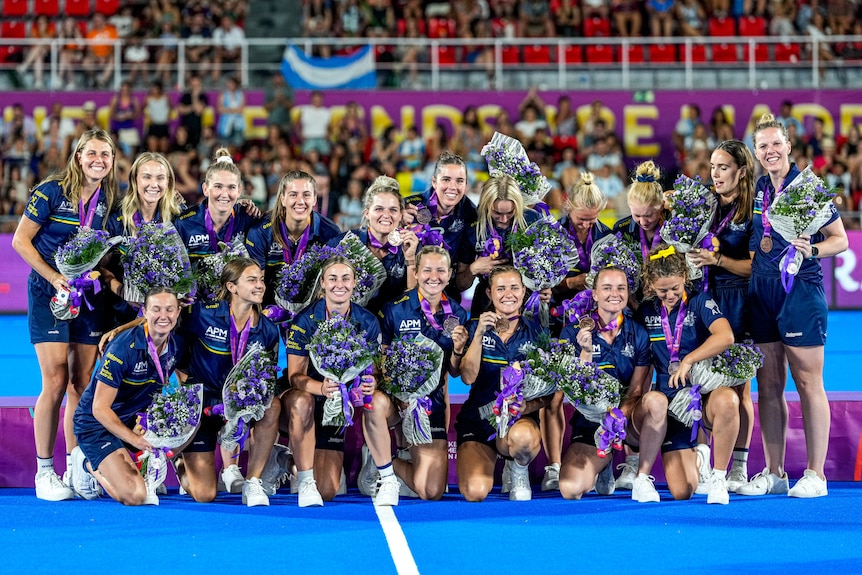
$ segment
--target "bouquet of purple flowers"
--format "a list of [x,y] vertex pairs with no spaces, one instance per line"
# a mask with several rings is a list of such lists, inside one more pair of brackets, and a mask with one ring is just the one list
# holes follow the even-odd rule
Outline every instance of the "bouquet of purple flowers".
[[591,269],[586,278],[586,284],[590,289],[594,289],[594,283],[599,271],[605,268],[612,267],[621,269],[626,276],[630,293],[634,293],[637,289],[639,284],[640,268],[638,254],[620,233],[608,235],[596,241],[593,245],[591,252]]
[[432,440],[429,416],[432,403],[428,397],[440,384],[444,353],[437,343],[421,334],[414,335],[402,335],[393,340],[382,356],[382,369],[384,381],[381,389],[407,405],[401,412],[403,436],[409,445],[429,444]]
[[164,481],[166,474],[167,459],[173,456],[172,450],[185,444],[196,433],[202,411],[203,383],[192,385],[171,385],[163,387],[161,393],[154,396],[153,401],[144,413],[139,413],[139,424],[144,430],[144,437],[154,448],[152,452],[142,452],[137,455],[137,463],[149,487],[153,490]]
[[195,274],[198,295],[205,301],[215,300],[220,289],[221,275],[226,264],[232,260],[242,257],[248,258],[249,255],[244,243],[244,238],[241,234],[234,237],[230,244],[223,242],[218,243],[219,252],[213,254],[209,254],[200,259],[195,269]]
[[[834,209],[832,202],[835,192],[827,188],[824,182],[812,172],[809,165],[797,177],[780,191],[769,206],[766,215],[770,223],[777,233],[788,242],[804,234],[812,235],[831,219]],[[794,278],[802,263],[803,257],[793,245],[789,245],[782,254],[780,265],[782,282],[787,293],[792,287]]]
[[226,422],[219,435],[220,444],[227,450],[232,450],[238,445],[242,451],[250,432],[250,422],[260,420],[271,404],[274,396],[278,367],[261,344],[254,342],[226,376],[222,391],[223,404],[222,413]]
[[[280,269],[275,287],[275,300],[278,307],[287,314],[280,313],[279,316],[289,320],[294,314],[308,306],[316,297],[319,285],[319,276],[322,265],[328,259],[339,254],[339,249],[319,244],[315,244],[308,247],[301,257],[290,263],[285,265]],[[270,320],[274,317],[268,313]]]
[[511,137],[495,132],[490,142],[483,147],[481,154],[487,162],[491,176],[508,175],[515,179],[518,183],[526,205],[532,205],[541,201],[551,188],[550,184],[537,164],[530,160],[521,142]]
[[127,249],[123,259],[124,277],[124,299],[131,303],[143,304],[145,296],[150,289],[161,286],[172,288],[182,298],[193,297],[195,293],[195,282],[188,254],[181,238],[171,223],[146,223],[139,228],[137,236],[126,239]]
[[[680,175],[674,183],[674,189],[668,197],[670,216],[664,223],[659,232],[662,240],[672,246],[680,253],[688,253],[691,249],[701,247],[703,241],[709,233],[717,207],[717,202],[713,193],[699,180]],[[692,280],[702,277],[702,270],[689,264],[689,270]]]
[[93,271],[105,255],[116,245],[122,241],[121,237],[111,238],[104,230],[96,230],[82,225],[72,238],[58,248],[54,257],[57,268],[69,281],[70,290],[60,288],[51,299],[50,307],[55,318],[62,320],[70,320],[78,315],[82,304],[92,308],[84,293],[88,290],[95,294],[101,290],[99,272]]
[[339,383],[340,390],[325,400],[322,425],[344,427],[353,424],[353,405],[350,400],[348,385],[358,388],[361,384],[361,375],[373,366],[376,350],[367,344],[365,331],[359,331],[356,325],[344,316],[336,314],[321,322],[306,347],[309,352],[309,358],[316,370],[326,378]]
[[571,269],[577,266],[578,259],[576,246],[566,230],[557,222],[546,219],[542,219],[535,222],[525,229],[512,232],[507,239],[507,246],[512,254],[513,265],[522,274],[525,286],[533,291],[524,308],[537,316],[540,309],[539,290],[553,287],[563,280]]

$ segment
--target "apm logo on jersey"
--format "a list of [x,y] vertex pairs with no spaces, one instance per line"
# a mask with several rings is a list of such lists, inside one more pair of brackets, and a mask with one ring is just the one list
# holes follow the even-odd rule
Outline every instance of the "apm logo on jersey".
[[205,337],[222,342],[227,341],[228,335],[228,330],[220,328],[213,326],[208,326],[205,333]]
[[492,337],[483,334],[482,338],[482,342],[483,348],[490,349],[495,349],[496,347],[495,343]]
[[148,362],[144,360],[145,361],[140,361],[135,364],[133,371],[133,375],[138,375],[146,373],[148,368]]
[[209,245],[210,239],[208,234],[193,234],[189,239],[188,244],[188,248],[191,249],[206,245]]
[[402,320],[399,326],[399,332],[412,331],[421,331],[421,320],[417,319],[406,319]]

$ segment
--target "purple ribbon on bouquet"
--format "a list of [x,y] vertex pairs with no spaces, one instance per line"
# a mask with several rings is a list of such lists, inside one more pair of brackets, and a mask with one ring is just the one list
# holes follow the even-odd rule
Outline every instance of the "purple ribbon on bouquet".
[[224,404],[220,403],[215,405],[211,407],[204,408],[204,414],[208,416],[213,416],[217,415],[224,416]]
[[[795,277],[798,272],[798,269],[794,261],[797,250],[793,244],[789,244],[786,248],[773,259],[774,260],[787,256],[784,262],[780,267],[782,285],[786,294],[790,292],[794,283]],[[791,265],[795,268],[794,271],[789,270]]]
[[573,322],[587,313],[592,306],[592,292],[590,289],[580,292],[570,299],[562,301],[560,305],[553,308],[549,311],[552,317],[563,317],[564,322]]
[[626,432],[627,420],[622,411],[618,408],[612,408],[606,414],[601,424],[597,447],[597,456],[604,459],[610,449],[621,450],[623,442],[626,438]]
[[412,415],[416,429],[418,429],[424,439],[428,440],[432,439],[425,432],[420,424],[420,413],[423,412],[427,415],[431,414],[432,401],[426,395],[421,397],[417,398],[417,405],[412,412]]
[[250,426],[246,423],[244,419],[239,419],[237,423],[237,428],[233,435],[234,438],[237,442],[239,448],[236,454],[231,457],[236,459],[244,449],[244,445],[250,434]]
[[277,305],[269,305],[263,310],[263,314],[271,321],[278,324],[288,322],[292,320],[294,316],[293,312],[284,309]]
[[495,259],[499,258],[503,253],[503,245],[502,240],[498,237],[494,237],[492,236],[487,239],[484,244],[482,250],[481,257],[491,257]]
[[441,247],[449,252],[450,248],[445,241],[442,234],[438,229],[432,228],[427,224],[419,224],[412,227],[413,230],[422,246],[432,245]]
[[536,203],[532,208],[537,212],[544,218],[550,218],[551,214],[549,206],[545,203],[540,201]]
[[539,312],[541,303],[540,298],[540,290],[536,289],[530,296],[527,300],[524,305],[525,310],[531,311],[534,315],[534,317],[538,317]]
[[[509,365],[502,371],[502,389],[496,396],[496,400],[493,409],[494,414],[499,417],[503,415],[507,412],[511,417],[508,421],[509,428],[520,418],[521,414],[520,409],[514,411],[511,406],[516,406],[520,408],[523,402],[523,388],[522,384],[524,376],[523,370]],[[491,440],[497,437],[496,431],[488,438]],[[506,406],[508,400],[508,409]]]
[[93,310],[93,306],[87,299],[85,293],[86,289],[92,289],[94,295],[101,291],[101,285],[99,281],[90,277],[89,273],[79,276],[69,282],[71,289],[69,296],[69,300],[72,307],[80,307],[82,302],[86,304],[88,309]]
[[[347,387],[344,383],[338,382],[340,392],[342,401],[342,407],[343,413],[345,417],[345,426],[352,426],[354,423],[351,415],[350,404],[350,400],[349,393]],[[353,385],[351,383],[351,388]]]
[[[351,401],[354,407],[362,407],[367,411],[373,411],[373,395],[363,395],[361,391],[362,377],[363,375],[373,375],[373,365],[369,365],[362,374],[356,377],[351,384],[349,392]],[[347,415],[349,411],[345,410],[345,414]]]
[[691,398],[691,401],[687,407],[686,412],[692,411],[694,422],[692,429],[691,440],[694,441],[697,437],[698,429],[703,428],[702,417],[702,399],[700,391],[702,387],[699,385],[693,385],[688,391]]

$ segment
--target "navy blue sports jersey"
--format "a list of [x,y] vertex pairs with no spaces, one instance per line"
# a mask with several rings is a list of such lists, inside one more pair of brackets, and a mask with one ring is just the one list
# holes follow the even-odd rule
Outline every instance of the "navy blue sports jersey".
[[[604,224],[598,220],[590,228],[589,236],[594,242],[609,234],[611,230]],[[575,268],[571,269],[567,277],[569,277],[589,272],[591,263],[590,261],[591,253],[585,244],[584,248],[587,258],[586,262],[580,261]],[[574,239],[575,235],[570,226],[570,220],[569,216],[564,216],[559,221],[559,223]]]
[[[208,199],[202,203],[188,208],[177,217],[173,223],[177,230],[188,252],[192,265],[203,256],[218,252],[218,247],[212,245],[210,237],[206,230],[205,215],[207,209]],[[244,238],[250,229],[257,221],[246,212],[243,206],[238,204],[234,207],[233,218],[232,237],[227,237],[228,228],[231,228],[230,220],[221,227],[217,234],[218,241],[230,244],[232,240],[241,234]]]
[[[752,235],[752,220],[747,220],[738,224],[731,220],[718,235],[719,245],[718,252],[726,257],[738,260],[750,260],[750,253],[749,248]],[[709,266],[709,286],[710,290],[730,288],[747,288],[749,284],[749,278],[737,275],[719,266]],[[732,205],[725,206],[719,204],[715,220],[720,223],[732,209]]]
[[[450,257],[453,264],[459,261],[460,246],[464,244],[469,228],[477,221],[477,212],[476,207],[470,199],[465,195],[449,215],[440,220],[432,214],[432,219],[429,226],[440,231],[446,244],[449,248]],[[405,201],[408,206],[417,206],[421,204],[424,208],[429,208],[429,201],[434,191],[430,189],[423,193],[407,197]]]
[[[680,360],[698,347],[711,335],[709,329],[713,322],[724,317],[713,297],[707,292],[694,295],[687,290],[687,300],[685,317],[683,325],[679,355]],[[635,316],[637,321],[646,328],[650,340],[653,362],[657,376],[656,390],[672,398],[681,388],[673,389],[668,386],[669,377],[668,368],[670,356],[661,322],[660,306],[662,305],[658,298],[645,301],[638,309]],[[671,333],[675,333],[676,321],[680,307],[678,303],[668,315],[668,322]]]
[[[160,381],[157,370],[148,349],[144,326],[139,325],[122,333],[109,343],[104,355],[96,369],[88,386],[83,393],[74,417],[75,433],[100,430],[104,427],[93,415],[93,402],[97,384],[103,384],[118,390],[112,406],[112,410],[123,423],[131,428],[134,424],[138,413],[145,412],[155,395],[161,393],[163,382]],[[164,375],[168,377],[187,348],[181,338],[172,335],[163,352],[159,357]]]

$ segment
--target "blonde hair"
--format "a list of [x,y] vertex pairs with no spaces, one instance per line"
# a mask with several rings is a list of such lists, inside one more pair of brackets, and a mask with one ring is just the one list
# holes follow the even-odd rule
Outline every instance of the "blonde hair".
[[526,228],[526,221],[524,216],[525,206],[519,185],[515,179],[507,174],[490,177],[484,184],[480,196],[478,207],[477,234],[477,242],[482,243],[489,238],[489,232],[494,225],[491,212],[496,201],[510,201],[514,204],[513,226],[517,225],[521,229]]
[[[396,179],[386,176],[378,176],[372,183],[366,191],[363,206],[365,212],[372,206],[374,198],[381,194],[390,194],[397,198],[400,211],[404,211],[405,207],[405,203],[400,191],[400,187]],[[362,225],[363,227],[367,225],[367,216],[363,214]]]
[[278,226],[286,219],[286,208],[281,201],[286,189],[287,185],[295,181],[306,181],[310,182],[315,204],[317,196],[317,187],[316,182],[313,176],[305,171],[297,170],[293,170],[286,173],[279,182],[276,199],[270,214],[270,221],[272,225],[272,233],[274,241],[283,248],[288,248]]
[[48,176],[39,185],[52,181],[58,182],[64,196],[72,204],[74,211],[78,210],[82,190],[86,183],[82,167],[79,160],[84,149],[90,141],[96,140],[109,144],[112,155],[112,165],[108,174],[102,179],[100,186],[105,194],[108,213],[112,210],[114,201],[120,191],[117,177],[116,152],[116,146],[112,137],[102,129],[95,128],[85,131],[78,140],[73,153],[70,156],[65,167],[59,172]]
[[238,177],[240,191],[242,190],[243,178],[241,172],[234,162],[230,152],[227,148],[218,148],[214,154],[213,160],[210,164],[206,172],[204,179],[205,184],[209,185],[210,181],[216,172],[228,172]]
[[789,137],[785,125],[775,118],[773,114],[769,113],[764,113],[755,125],[753,132],[753,137],[756,141],[757,134],[764,130],[771,128],[775,128],[779,130],[785,141],[789,142]]
[[129,178],[129,190],[120,202],[120,209],[124,227],[124,233],[131,236],[137,232],[134,222],[134,214],[139,211],[140,207],[139,191],[137,181],[138,172],[145,163],[152,162],[158,163],[166,168],[167,182],[165,193],[159,202],[158,209],[162,222],[170,222],[181,212],[181,206],[175,186],[175,176],[170,163],[162,154],[154,152],[143,152],[137,156],[130,169]]
[[434,245],[428,245],[423,247],[416,253],[415,262],[415,270],[418,274],[420,268],[420,264],[423,257],[431,255],[439,255],[445,259],[447,268],[451,268],[451,254],[440,246]]
[[635,175],[629,188],[626,199],[630,202],[635,201],[656,208],[661,208],[664,199],[663,190],[660,181],[661,175],[658,166],[651,160],[644,161],[636,168]]
[[607,199],[600,189],[594,182],[594,177],[592,173],[588,172],[584,172],[579,180],[573,185],[569,195],[568,202],[570,210],[583,209],[596,209],[600,210],[604,209],[607,204]]
[[662,243],[650,250],[648,258],[644,261],[642,269],[642,277],[643,285],[651,287],[654,282],[658,279],[666,277],[679,277],[683,278],[685,284],[689,285],[690,281],[688,270],[688,265],[684,255],[665,243]]
[[335,265],[341,264],[347,266],[353,273],[355,279],[357,275],[357,272],[355,264],[345,256],[337,255],[329,258],[322,264],[319,275],[319,284],[318,288],[317,299],[324,298],[325,296],[325,291],[322,284],[322,281],[327,271]]

